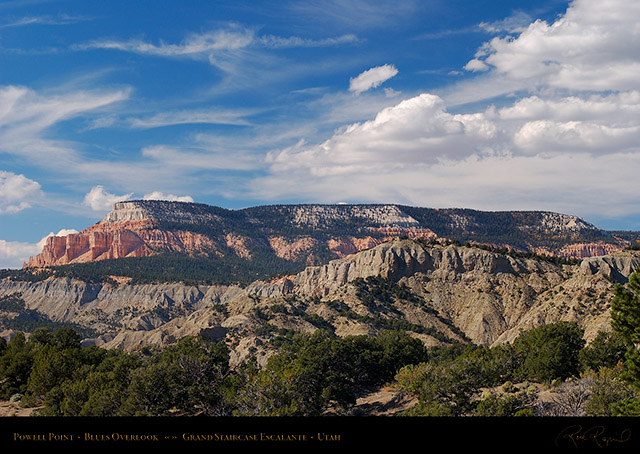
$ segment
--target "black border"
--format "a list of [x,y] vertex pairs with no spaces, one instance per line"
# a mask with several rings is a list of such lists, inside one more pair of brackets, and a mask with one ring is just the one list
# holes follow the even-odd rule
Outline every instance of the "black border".
[[359,417],[310,417],[306,418],[272,417],[247,418],[243,417],[132,417],[86,418],[8,417],[0,418],[0,446],[15,449],[33,449],[59,447],[84,450],[100,447],[138,447],[147,449],[162,445],[200,449],[268,448],[300,450],[311,446],[329,450],[339,449],[382,448],[412,446],[464,449],[475,448],[511,449],[515,448],[576,450],[591,449],[640,449],[640,418],[608,418],[588,417],[584,418],[528,417],[495,418],[465,417]]

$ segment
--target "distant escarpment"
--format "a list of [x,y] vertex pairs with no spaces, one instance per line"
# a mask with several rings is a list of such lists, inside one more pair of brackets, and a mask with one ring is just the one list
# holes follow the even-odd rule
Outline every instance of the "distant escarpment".
[[153,201],[116,202],[112,211],[99,223],[80,232],[62,237],[53,236],[48,239],[41,253],[29,259],[25,267],[40,267],[92,262],[116,258],[146,257],[162,253],[178,253],[196,256],[222,257],[235,256],[247,260],[267,260],[276,258],[305,265],[318,263],[365,249],[402,235],[414,237],[433,238],[437,237],[431,230],[420,227],[417,221],[393,205],[351,206],[280,206],[258,207],[235,211],[200,204]]
[[569,258],[581,258],[608,254],[620,250],[631,243],[628,236],[614,235],[573,216],[546,212],[486,212],[463,209],[436,209],[391,205],[279,205],[254,207],[240,210],[230,210],[202,204],[160,201],[117,202],[103,220],[79,233],[49,238],[41,253],[29,259],[24,267],[31,268],[94,262],[111,259],[145,257],[168,253],[223,259],[233,258],[256,263],[279,261],[292,264],[291,269],[300,270],[309,265],[316,265],[373,247],[393,239],[406,238],[444,239],[497,246]]

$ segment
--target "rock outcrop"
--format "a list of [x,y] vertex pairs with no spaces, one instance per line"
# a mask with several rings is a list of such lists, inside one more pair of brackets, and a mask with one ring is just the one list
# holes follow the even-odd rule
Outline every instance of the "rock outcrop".
[[317,244],[317,240],[311,237],[305,237],[294,240],[288,240],[282,236],[275,236],[268,239],[268,240],[271,247],[277,256],[286,260],[298,260],[303,254],[311,252]]

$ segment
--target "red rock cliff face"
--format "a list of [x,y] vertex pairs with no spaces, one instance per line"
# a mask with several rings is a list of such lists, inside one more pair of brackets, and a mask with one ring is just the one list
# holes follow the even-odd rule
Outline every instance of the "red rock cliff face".
[[53,236],[48,238],[42,252],[35,257],[31,257],[25,265],[27,267],[37,267],[63,265],[74,263],[81,263],[114,258],[147,256],[154,253],[135,232],[124,228],[116,228],[110,231],[90,228],[79,233],[61,237]]
[[622,246],[612,244],[598,243],[586,243],[582,244],[574,244],[565,246],[559,251],[558,255],[569,258],[582,258],[607,255],[620,251]]
[[623,250],[624,246],[619,244],[599,243],[576,243],[567,245],[558,250],[553,251],[543,248],[533,248],[534,252],[545,255],[553,255],[565,258],[574,258],[581,259],[591,257],[605,256]]
[[49,237],[41,253],[34,257],[30,258],[24,267],[36,267],[53,266],[129,257],[146,257],[162,251],[167,251],[194,254],[211,253],[220,254],[217,244],[211,239],[206,236],[186,231],[169,231],[158,229],[155,222],[150,220],[132,221],[101,222],[79,233],[61,237],[54,236]]

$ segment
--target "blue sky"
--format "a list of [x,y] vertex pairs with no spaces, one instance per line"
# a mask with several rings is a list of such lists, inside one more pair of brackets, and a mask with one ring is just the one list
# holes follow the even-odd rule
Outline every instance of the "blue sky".
[[640,148],[640,3],[635,0],[516,1],[446,0],[402,1],[326,0],[292,1],[190,1],[0,0],[0,267],[18,267],[39,249],[45,236],[82,230],[100,220],[115,201],[147,198],[192,201],[231,208],[278,203],[397,203],[430,207],[462,207],[486,210],[548,210],[577,215],[605,229],[640,230],[639,190]]

